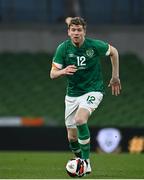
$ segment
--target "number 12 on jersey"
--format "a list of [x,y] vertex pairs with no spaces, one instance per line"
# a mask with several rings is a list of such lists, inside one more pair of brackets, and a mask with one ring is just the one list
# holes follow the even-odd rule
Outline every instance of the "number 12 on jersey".
[[85,63],[86,59],[84,56],[77,56],[77,66],[86,66],[86,61]]

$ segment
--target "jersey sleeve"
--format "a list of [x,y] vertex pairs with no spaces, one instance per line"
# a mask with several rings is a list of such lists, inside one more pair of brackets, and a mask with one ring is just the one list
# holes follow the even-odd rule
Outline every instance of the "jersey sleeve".
[[110,54],[110,45],[109,44],[105,42],[100,40],[96,40],[96,47],[98,52],[100,56],[109,56]]
[[59,69],[62,69],[64,65],[64,49],[65,51],[64,43],[63,43],[61,44],[57,47],[57,48],[53,58],[53,62],[54,66],[55,66]]

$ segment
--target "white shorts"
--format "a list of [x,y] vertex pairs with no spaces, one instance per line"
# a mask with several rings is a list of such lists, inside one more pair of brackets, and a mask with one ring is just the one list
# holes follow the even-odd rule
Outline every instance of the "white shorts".
[[87,109],[90,113],[91,114],[98,106],[102,100],[103,96],[104,95],[100,92],[90,92],[88,93],[87,93],[81,96],[75,97],[71,97],[66,95],[65,98],[65,123],[66,127],[71,128],[75,128],[76,126],[75,119],[74,119],[76,112],[78,108],[83,108]]

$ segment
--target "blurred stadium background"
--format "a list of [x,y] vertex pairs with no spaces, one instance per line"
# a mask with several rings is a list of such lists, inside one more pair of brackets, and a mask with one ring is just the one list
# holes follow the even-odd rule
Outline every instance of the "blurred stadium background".
[[[67,38],[67,30],[63,20],[68,16],[81,16],[85,18],[88,24],[87,35],[91,37],[104,40],[114,45],[119,50],[120,56],[120,73],[122,84],[122,94],[118,97],[113,97],[110,90],[106,87],[111,76],[110,61],[102,60],[103,71],[106,88],[106,95],[101,105],[92,116],[89,124],[91,129],[92,143],[92,151],[105,150],[100,147],[97,138],[98,133],[105,128],[114,128],[121,134],[118,144],[112,151],[113,152],[119,146],[123,152],[128,151],[136,153],[140,153],[144,152],[144,75],[144,49],[143,45],[144,35],[144,0],[90,0],[89,2],[85,0],[0,0],[0,94],[0,150],[69,150],[67,143],[66,134],[64,124],[64,99],[66,83],[64,77],[53,81],[49,78],[49,73],[51,66],[51,62],[54,51],[58,44]],[[113,136],[109,135],[107,147],[111,147],[114,142]]]

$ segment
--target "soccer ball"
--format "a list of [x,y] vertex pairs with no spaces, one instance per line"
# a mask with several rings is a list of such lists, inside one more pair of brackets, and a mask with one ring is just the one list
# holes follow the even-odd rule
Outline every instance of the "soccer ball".
[[79,158],[74,158],[76,159],[71,159],[67,162],[66,166],[66,170],[69,176],[74,177],[81,177],[85,175],[86,174],[87,166],[86,162],[83,160]]

